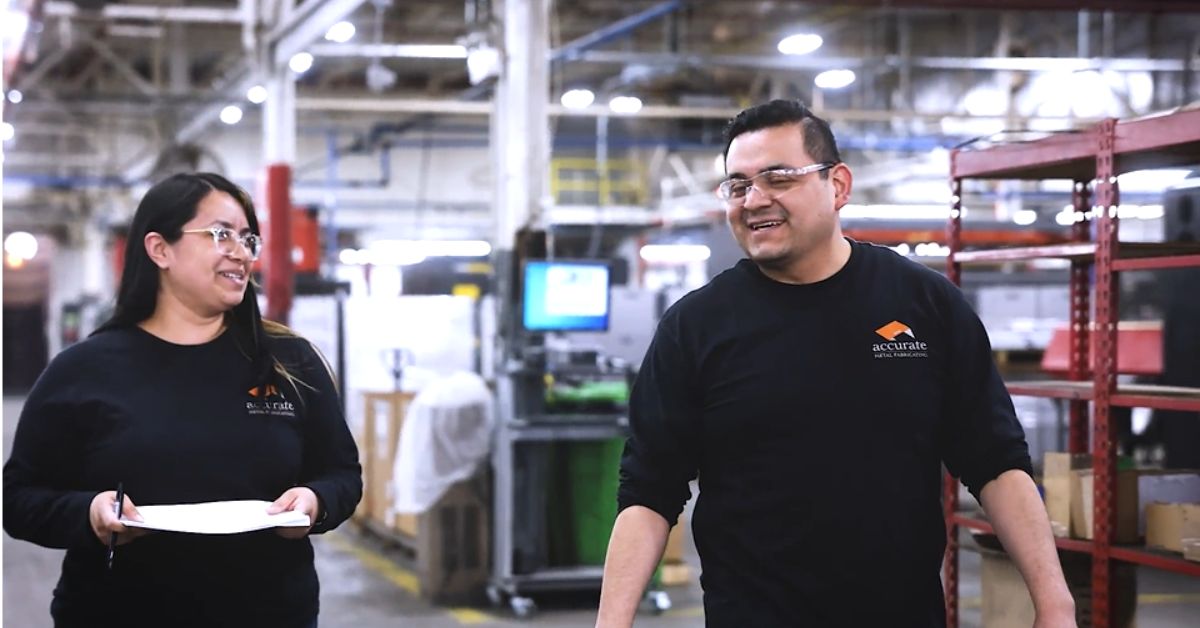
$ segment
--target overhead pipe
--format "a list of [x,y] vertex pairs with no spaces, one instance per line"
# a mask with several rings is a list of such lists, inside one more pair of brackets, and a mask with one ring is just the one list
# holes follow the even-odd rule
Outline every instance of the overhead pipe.
[[681,0],[669,0],[653,6],[645,10],[612,23],[574,40],[552,51],[549,56],[551,62],[567,61],[576,59],[578,55],[590,49],[629,34],[638,27],[682,8],[684,4]]

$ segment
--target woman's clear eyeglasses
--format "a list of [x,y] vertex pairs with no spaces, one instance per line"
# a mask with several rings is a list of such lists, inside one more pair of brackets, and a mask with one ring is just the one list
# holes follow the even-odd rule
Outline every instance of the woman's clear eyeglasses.
[[731,206],[743,204],[751,188],[757,189],[759,193],[774,200],[777,195],[790,189],[804,175],[829,169],[835,166],[838,162],[821,162],[798,168],[786,168],[767,170],[759,173],[749,178],[735,178],[722,181],[717,190],[717,196]]
[[263,240],[259,235],[251,233],[240,235],[229,227],[214,226],[200,229],[183,230],[182,233],[210,233],[218,252],[224,255],[234,255],[239,244],[245,249],[252,261],[258,259],[263,249]]

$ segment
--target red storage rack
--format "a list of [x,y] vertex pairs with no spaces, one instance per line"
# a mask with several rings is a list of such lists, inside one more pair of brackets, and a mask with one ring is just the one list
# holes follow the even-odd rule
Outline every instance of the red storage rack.
[[[945,236],[951,250],[947,264],[947,277],[959,285],[963,264],[1004,262],[1050,258],[1070,259],[1069,367],[1065,380],[1008,384],[1010,394],[1069,399],[1069,448],[1072,453],[1092,452],[1095,467],[1094,498],[1094,541],[1056,538],[1059,549],[1092,554],[1092,624],[1097,628],[1109,628],[1113,623],[1111,561],[1131,562],[1200,577],[1200,563],[1188,562],[1175,555],[1113,544],[1115,525],[1116,446],[1109,429],[1111,407],[1145,407],[1200,412],[1200,389],[1144,385],[1120,386],[1116,382],[1118,272],[1200,266],[1200,249],[1182,244],[1119,243],[1117,175],[1130,171],[1200,163],[1200,110],[1187,110],[1128,120],[1107,119],[1084,131],[1053,134],[1038,140],[992,146],[975,150],[955,150],[951,156],[952,210]],[[964,251],[961,216],[963,180],[968,179],[1070,179],[1075,182],[1072,197],[1076,212],[1086,218],[1074,224],[1071,243],[1006,249]],[[958,514],[958,484],[947,476],[944,501],[948,536],[945,571],[948,628],[958,626],[958,527],[992,531],[989,523]],[[1088,443],[1088,402],[1093,402],[1092,443]],[[1095,302],[1095,321],[1089,321],[1092,298]],[[1088,356],[1096,355],[1094,368],[1089,368]]]

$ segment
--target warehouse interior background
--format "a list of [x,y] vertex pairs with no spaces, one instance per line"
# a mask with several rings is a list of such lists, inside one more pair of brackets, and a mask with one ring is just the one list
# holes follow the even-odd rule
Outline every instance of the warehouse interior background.
[[[129,219],[149,185],[177,171],[220,172],[251,192],[266,226],[263,310],[309,336],[336,365],[349,423],[362,448],[367,487],[361,514],[317,545],[322,585],[322,626],[591,625],[605,541],[606,494],[579,496],[588,472],[613,471],[613,443],[623,430],[623,385],[638,366],[663,309],[741,258],[713,191],[723,176],[721,129],[741,108],[774,98],[799,98],[830,122],[856,185],[841,222],[848,236],[886,246],[940,271],[948,267],[952,153],[1087,131],[1106,118],[1125,120],[1200,109],[1200,2],[1181,0],[1012,1],[552,0],[202,0],[0,0],[2,48],[3,365],[5,448],[11,441],[23,397],[52,356],[85,337],[110,313]],[[1120,381],[1183,386],[1184,411],[1115,408],[1119,454],[1146,468],[1179,470],[1170,503],[1200,507],[1200,269],[1120,273],[1121,360],[1135,360]],[[399,512],[390,502],[395,474],[416,470],[399,438],[409,404],[459,370],[478,373],[495,393],[478,475],[454,485],[434,507],[483,513],[465,535],[479,540],[480,561],[432,576],[448,542],[432,516]],[[1071,260],[998,261],[963,273],[961,285],[984,323],[1005,376],[1047,377],[1064,370]],[[1070,243],[1079,221],[1071,180],[965,179],[960,196],[965,247],[981,249]],[[1194,243],[1200,235],[1200,150],[1193,140],[1188,161],[1118,176],[1121,242]],[[520,321],[524,263],[537,258],[601,261],[609,294],[604,325],[531,334]],[[1005,626],[1019,614],[1021,583],[988,544],[963,527],[958,624]],[[1125,563],[1129,613],[1142,626],[1191,626],[1200,612],[1199,562],[1168,569]],[[49,626],[48,604],[62,554],[4,538],[4,626]],[[638,625],[703,626],[698,559],[682,524]],[[536,537],[552,534],[539,514],[554,497],[527,483],[571,455],[596,463],[575,473],[574,517],[599,516],[595,530],[578,523],[572,552]],[[1067,451],[1066,400],[1015,397],[1039,475],[1047,454]],[[536,376],[513,376],[508,366],[541,356]],[[539,411],[552,419],[534,428],[508,426]],[[556,363],[589,368],[546,380]]]

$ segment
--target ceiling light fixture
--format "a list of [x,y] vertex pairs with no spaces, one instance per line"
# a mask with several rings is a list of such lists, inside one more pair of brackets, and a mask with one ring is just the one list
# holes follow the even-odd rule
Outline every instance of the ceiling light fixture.
[[0,122],[0,141],[6,142],[15,138],[15,129],[13,125],[7,122]]
[[351,40],[356,33],[356,29],[354,25],[347,21],[342,21],[335,24],[329,28],[324,37],[328,41],[336,43],[345,43]]
[[824,40],[820,35],[805,33],[791,35],[784,38],[779,42],[777,47],[779,52],[786,55],[805,55],[813,52],[822,46]]
[[302,74],[308,71],[313,66],[313,57],[310,53],[304,52],[300,52],[293,56],[289,62],[289,68],[297,74]]
[[220,120],[227,125],[233,125],[238,123],[243,117],[243,113],[241,109],[235,105],[228,105],[220,112]]
[[634,96],[616,96],[609,100],[609,108],[613,113],[622,114],[634,114],[641,110],[643,105],[642,101],[638,98]]
[[265,87],[261,85],[255,85],[248,89],[246,96],[247,99],[254,104],[262,104],[267,98],[267,91]]
[[846,87],[854,82],[856,78],[855,74],[852,70],[846,69],[835,69],[822,72],[815,77],[814,83],[818,88],[835,90]]
[[560,99],[561,104],[568,109],[584,109],[593,104],[595,97],[594,93],[590,90],[586,89],[571,89],[563,94]]
[[1037,221],[1037,214],[1034,210],[1020,210],[1014,213],[1012,217],[1013,222],[1018,225],[1023,226],[1031,225]]

